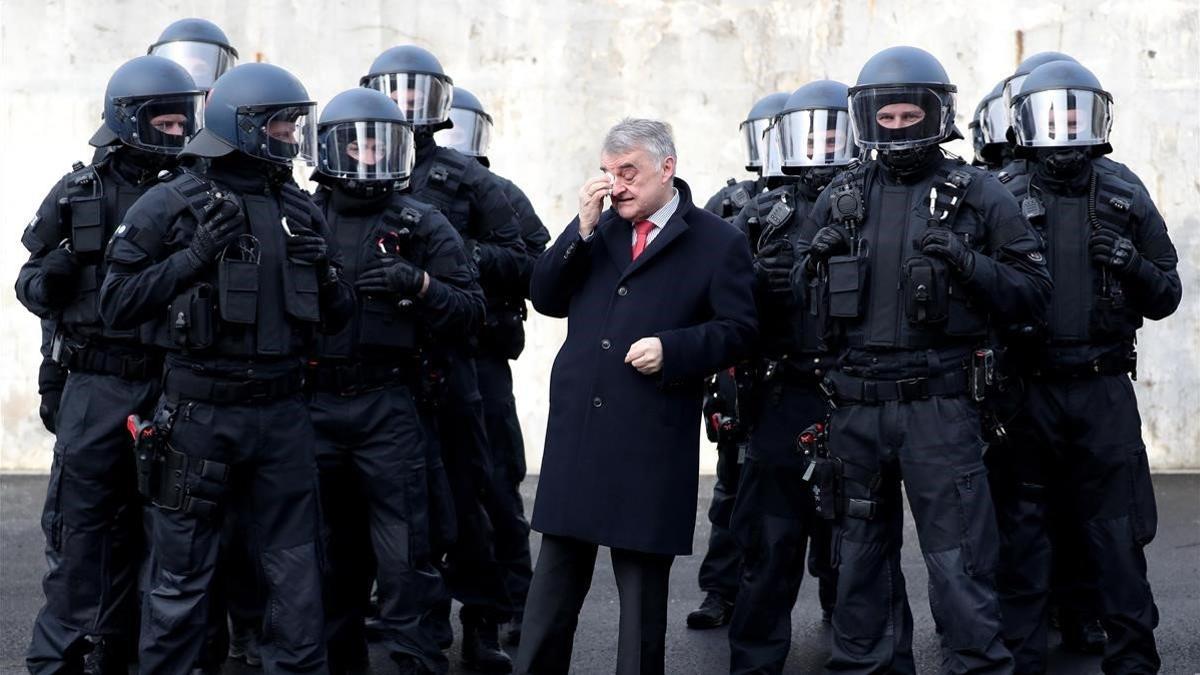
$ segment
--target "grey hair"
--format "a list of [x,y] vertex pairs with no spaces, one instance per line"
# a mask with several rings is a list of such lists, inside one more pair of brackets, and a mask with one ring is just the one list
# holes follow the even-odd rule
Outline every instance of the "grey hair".
[[627,117],[616,124],[606,134],[603,145],[602,152],[609,155],[625,154],[642,148],[661,165],[667,157],[677,157],[671,126],[665,122],[657,120]]

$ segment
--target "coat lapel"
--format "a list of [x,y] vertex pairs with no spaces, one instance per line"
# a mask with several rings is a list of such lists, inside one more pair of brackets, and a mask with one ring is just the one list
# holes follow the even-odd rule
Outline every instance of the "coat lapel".
[[618,270],[625,270],[630,264],[632,257],[632,249],[631,242],[632,225],[613,213],[613,217],[601,222],[598,226],[599,234],[602,238],[608,250],[610,256]]
[[[622,279],[628,277],[646,265],[649,261],[657,256],[676,239],[687,231],[689,227],[677,210],[668,221],[666,225],[646,247],[638,258],[628,265],[622,275]],[[632,258],[632,249],[627,239],[627,260]]]

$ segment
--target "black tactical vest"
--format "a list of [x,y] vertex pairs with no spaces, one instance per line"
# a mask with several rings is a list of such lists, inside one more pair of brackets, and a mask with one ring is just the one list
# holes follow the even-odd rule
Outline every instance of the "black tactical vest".
[[[332,232],[343,254],[343,277],[352,284],[379,255],[400,257],[417,266],[422,265],[416,252],[423,223],[435,209],[408,196],[392,194],[379,211],[340,212],[331,207],[329,189],[321,189],[315,200],[324,211]],[[344,328],[336,334],[317,336],[316,353],[319,358],[363,358],[393,361],[412,356],[419,345],[418,320],[413,300],[389,295],[377,297],[359,294],[356,312]]]
[[416,165],[410,180],[410,192],[416,199],[434,206],[447,218],[463,238],[470,237],[470,225],[471,205],[464,188],[472,187],[474,178],[471,169],[479,166],[476,160],[443,147],[436,146],[432,156]]
[[167,198],[174,199],[177,214],[189,213],[191,218],[176,218],[165,240],[178,249],[184,248],[194,232],[195,224],[203,221],[218,191],[239,200],[246,220],[246,229],[192,285],[172,300],[165,320],[160,322],[155,331],[156,343],[168,349],[186,353],[239,357],[291,356],[303,353],[321,319],[317,273],[312,264],[287,259],[279,194],[237,194],[198,174],[184,173],[167,182]]
[[1049,267],[1054,283],[1047,327],[1035,334],[1044,334],[1052,344],[1106,343],[1116,341],[1132,343],[1142,323],[1142,315],[1129,305],[1119,279],[1091,262],[1089,240],[1094,229],[1104,227],[1133,240],[1131,213],[1138,190],[1136,186],[1109,172],[1092,169],[1086,193],[1078,196],[1057,194],[1041,187],[1032,173],[1015,174],[1002,172],[999,177],[1021,205],[1022,211],[1045,241]]
[[148,329],[115,330],[105,325],[99,314],[99,290],[108,269],[104,254],[107,243],[131,206],[158,181],[152,179],[136,187],[117,179],[108,165],[112,155],[106,155],[99,163],[84,167],[78,164],[61,182],[57,222],[39,222],[25,243],[30,250],[47,249],[63,246],[73,251],[80,266],[76,296],[62,311],[59,325],[71,336],[82,338],[99,338],[118,341],[147,341],[150,337]]
[[830,186],[831,223],[843,228],[852,244],[851,253],[833,256],[823,266],[809,291],[819,296],[828,313],[826,336],[833,332],[853,348],[896,350],[917,350],[975,344],[987,335],[987,314],[971,298],[942,260],[922,254],[918,246],[928,227],[948,227],[972,249],[981,250],[987,242],[987,227],[972,202],[971,185],[984,172],[947,159],[929,176],[911,185],[890,185],[872,173],[881,169],[868,164],[845,171]]

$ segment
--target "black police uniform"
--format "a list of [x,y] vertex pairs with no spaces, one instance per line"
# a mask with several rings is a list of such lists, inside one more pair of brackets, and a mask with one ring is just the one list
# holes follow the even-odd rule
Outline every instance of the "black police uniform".
[[[46,602],[36,621],[26,663],[32,672],[49,672],[64,668],[91,649],[84,638],[117,640],[131,646],[137,635],[137,576],[144,549],[141,522],[141,500],[136,488],[132,444],[125,422],[129,414],[150,415],[158,396],[162,355],[137,325],[121,330],[105,327],[98,310],[98,290],[107,268],[102,248],[135,201],[158,182],[160,166],[143,152],[124,147],[106,152],[101,162],[69,172],[46,197],[22,238],[32,257],[21,269],[16,288],[18,299],[58,333],[49,346],[58,356],[43,364],[38,384],[44,395],[51,390],[60,364],[69,370],[58,411],[47,419],[57,433],[48,492],[42,519],[49,569],[43,580]],[[73,272],[66,280],[46,274],[47,257],[66,257]]]
[[[205,175],[185,173],[151,190],[131,209],[108,248],[109,271],[101,291],[101,313],[109,324],[120,327],[152,319],[153,343],[167,350],[163,396],[154,415],[166,440],[161,454],[168,470],[148,470],[148,489],[156,505],[152,512],[155,571],[144,605],[140,651],[142,672],[190,672],[200,659],[224,510],[233,509],[250,529],[267,598],[261,652],[266,670],[323,673],[325,665],[317,542],[318,510],[313,431],[301,390],[301,360],[317,331],[338,332],[353,311],[353,291],[333,274],[322,280],[314,265],[289,258],[281,217],[326,239],[331,265],[337,269],[336,250],[320,212],[289,178],[272,177],[264,162],[237,154],[214,159]],[[216,264],[195,268],[187,247],[218,193],[238,201],[245,220],[242,234]]]
[[765,187],[765,179],[761,177],[739,181],[731,177],[726,180],[726,184],[711,197],[704,205],[704,209],[732,222],[739,214]]
[[[803,480],[805,464],[797,449],[796,438],[809,426],[825,419],[827,408],[818,382],[832,364],[832,355],[825,351],[816,321],[797,309],[792,297],[773,294],[761,278],[756,288],[760,320],[759,356],[750,369],[756,383],[745,410],[749,436],[730,527],[741,551],[742,567],[738,593],[729,632],[731,673],[782,672],[791,641],[791,614],[804,574],[806,555],[809,572],[820,581],[820,602],[824,611],[832,611],[837,591],[837,572],[832,566],[830,522],[815,516],[811,494]],[[756,258],[771,251],[772,244],[793,249],[818,192],[795,178],[771,180],[784,183],[754,198],[733,222],[749,236]]]
[[491,493],[496,505],[488,510],[495,533],[495,557],[503,572],[508,605],[503,609],[511,622],[519,627],[532,575],[532,563],[529,542],[530,529],[519,488],[526,475],[525,445],[516,409],[512,372],[509,361],[519,357],[525,345],[524,322],[528,315],[527,301],[534,260],[545,250],[550,236],[526,195],[515,183],[492,172],[492,176],[517,215],[525,251],[525,262],[508,293],[496,293],[489,302],[487,317],[480,335],[478,356],[476,362],[489,443],[492,454],[493,484]]
[[309,405],[316,433],[325,539],[325,605],[330,667],[335,671],[366,662],[366,642],[361,638],[363,585],[371,576],[361,565],[354,534],[365,526],[376,565],[376,579],[379,586],[379,618],[387,650],[417,657],[430,672],[446,672],[447,664],[437,642],[420,620],[447,592],[432,561],[426,466],[426,442],[412,390],[419,376],[420,349],[432,341],[470,331],[483,320],[483,297],[458,235],[439,211],[407,195],[391,192],[371,197],[354,195],[337,186],[320,188],[315,197],[343,254],[343,277],[352,284],[381,254],[380,247],[431,275],[425,297],[361,296],[354,317],[340,332],[320,337],[308,366]]
[[[1051,550],[1048,530],[1059,530],[1052,555],[1061,556],[1074,546],[1075,576],[1088,580],[1088,594],[1095,594],[1108,640],[1103,665],[1104,672],[1155,672],[1161,666],[1152,633],[1159,619],[1147,579],[1143,548],[1155,536],[1156,508],[1130,373],[1136,373],[1135,338],[1144,318],[1161,319],[1175,312],[1182,295],[1175,251],[1162,218],[1147,191],[1137,182],[1124,179],[1129,169],[1106,158],[1096,158],[1074,177],[1051,177],[1038,161],[1007,167],[1001,175],[1047,243],[1047,258],[1055,283],[1047,324],[1024,326],[1010,335],[1010,365],[1025,382],[1024,398],[1015,418],[1009,423],[1012,490],[997,496],[1005,554],[999,580],[1008,640],[1012,641],[1018,672],[1044,672],[1047,646],[1047,596],[1050,589]],[[1088,242],[1100,228],[1132,241],[1138,255],[1124,272],[1103,268],[1091,260]]]
[[[506,619],[509,606],[503,571],[496,559],[494,519],[489,512],[497,508],[490,494],[494,471],[476,365],[478,336],[472,336],[471,344],[447,344],[439,356],[443,363],[443,393],[433,411],[456,511],[457,540],[447,552],[444,576],[452,596],[463,604],[461,617],[466,631],[484,630],[490,633]],[[440,209],[463,239],[469,254],[477,265],[480,284],[490,304],[511,294],[528,263],[515,210],[504,194],[503,185],[475,159],[435,144],[430,127],[416,129],[416,163],[410,181],[411,195]],[[439,620],[443,637],[449,626]]]
[[[851,250],[819,265],[801,265],[793,283],[810,310],[829,315],[829,329],[841,347],[837,367],[824,380],[837,406],[830,417],[829,447],[841,470],[840,495],[822,495],[819,507],[835,506],[834,554],[839,576],[832,655],[826,669],[839,672],[912,672],[912,622],[900,566],[902,515],[900,483],[902,477],[930,578],[930,603],[942,639],[944,667],[950,671],[1006,672],[1012,660],[1000,637],[1000,613],[994,586],[998,534],[984,466],[979,412],[967,394],[972,353],[986,340],[989,322],[1014,322],[1040,315],[1051,285],[1037,237],[1022,218],[1014,200],[994,177],[932,149],[923,162],[909,171],[894,172],[876,160],[844,173],[822,193],[800,235],[800,253],[805,254],[815,233],[829,224],[839,229]],[[963,274],[920,250],[924,233],[935,228],[951,228],[951,235],[972,251],[973,267]]]

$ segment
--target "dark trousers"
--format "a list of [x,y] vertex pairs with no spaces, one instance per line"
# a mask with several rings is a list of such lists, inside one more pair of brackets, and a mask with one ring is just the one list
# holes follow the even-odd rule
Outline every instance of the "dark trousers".
[[1019,672],[1044,672],[1047,647],[1047,608],[1053,564],[1048,532],[1055,525],[1083,548],[1078,554],[1088,562],[1080,574],[1094,573],[1104,626],[1109,636],[1101,668],[1107,673],[1154,673],[1161,667],[1153,633],[1158,623],[1158,612],[1147,580],[1144,547],[1156,535],[1157,513],[1135,396],[1128,376],[1112,375],[1053,381],[1031,381],[1021,413],[1008,427],[1012,436],[1018,488],[999,502],[1005,553],[1000,578],[1006,637],[1017,656]]
[[792,631],[791,614],[804,576],[806,553],[809,572],[819,580],[821,607],[832,610],[836,598],[838,574],[832,563],[831,523],[816,516],[809,486],[803,480],[803,463],[795,450],[795,438],[803,429],[824,417],[826,407],[814,385],[780,385],[769,388],[758,405],[747,457],[743,468],[731,525],[741,549],[743,561],[739,592],[729,631],[731,673],[782,673],[790,647]]
[[930,607],[941,638],[943,673],[1010,673],[1013,660],[1001,637],[1000,607],[994,581],[999,536],[985,468],[979,414],[972,403],[963,396],[869,405],[845,404],[833,411],[830,422],[830,452],[844,463],[844,497],[875,504],[874,514],[856,509],[858,516],[842,515],[834,527],[835,556],[838,566],[838,592],[832,621],[834,634],[827,672],[915,672],[912,654],[912,620],[900,562],[903,528],[902,479],[929,577]]
[[519,623],[532,576],[532,564],[529,541],[530,527],[525,515],[520,486],[526,475],[525,446],[514,399],[512,371],[507,359],[494,356],[481,356],[476,361],[489,444],[492,455],[492,491],[494,508],[489,509],[495,537],[495,558],[502,571],[508,602],[505,612]]
[[325,623],[330,667],[334,670],[366,661],[366,644],[362,629],[364,603],[370,591],[371,559],[375,562],[383,645],[391,654],[406,654],[418,658],[430,671],[445,672],[449,664],[423,622],[426,614],[446,596],[444,585],[431,560],[425,439],[408,386],[398,385],[350,396],[321,392],[313,393],[309,405],[315,430],[323,517]]
[[[517,674],[556,675],[568,672],[579,613],[590,587],[598,548],[596,544],[554,535],[544,535],[524,614],[521,642],[514,670]],[[675,557],[620,549],[610,549],[619,596],[620,614],[616,672],[620,675],[640,674],[646,675],[663,674],[665,666],[665,640],[670,569]]]
[[707,549],[698,573],[699,588],[706,593],[716,593],[729,602],[736,601],[741,563],[741,555],[733,533],[730,529],[730,521],[738,491],[741,471],[739,460],[740,450],[736,442],[722,442],[717,445],[718,458],[712,498],[708,514],[711,530]]
[[131,412],[148,419],[158,395],[157,382],[129,380],[112,375],[72,372],[67,379],[57,418],[57,434],[48,489],[41,524],[45,536],[48,570],[42,581],[46,602],[36,618],[26,664],[32,673],[68,671],[79,664],[87,636],[101,636],[135,643],[137,628],[137,580],[144,552],[141,497],[138,493],[131,437],[125,426]]
[[[247,530],[257,569],[262,571],[265,599],[261,652],[265,672],[321,673],[326,671],[320,574],[318,564],[318,516],[317,477],[312,428],[307,407],[300,395],[257,404],[220,405],[196,401],[178,401],[174,426],[168,439],[171,447],[190,458],[184,479],[189,490],[215,504],[212,512],[152,508],[154,571],[143,605],[139,668],[142,674],[187,673],[203,664],[215,573],[224,525],[223,511],[232,508]],[[203,479],[203,459],[230,466],[227,482]],[[160,405],[171,399],[168,391]]]

